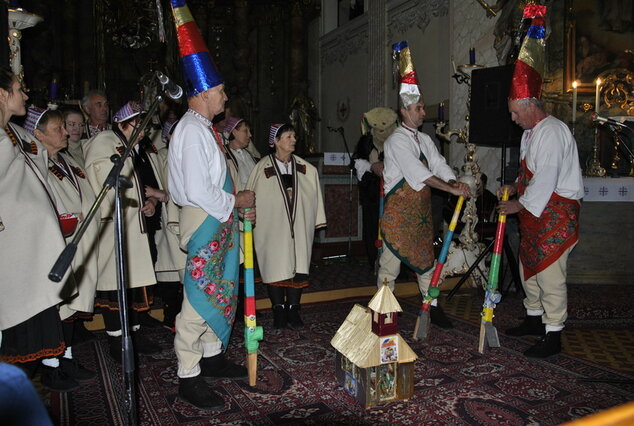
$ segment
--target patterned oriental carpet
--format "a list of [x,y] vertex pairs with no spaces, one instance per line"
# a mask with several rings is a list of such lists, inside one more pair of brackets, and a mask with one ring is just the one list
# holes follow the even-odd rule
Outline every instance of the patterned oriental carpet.
[[[429,340],[423,343],[411,341],[419,304],[401,300],[404,312],[399,318],[399,330],[420,358],[415,363],[415,395],[410,400],[364,410],[343,389],[334,376],[334,351],[329,342],[355,302],[366,305],[369,298],[303,306],[303,318],[307,325],[302,331],[273,330],[271,310],[258,312],[258,322],[265,328],[265,340],[260,346],[258,381],[254,389],[245,381],[220,380],[212,382],[214,389],[225,398],[225,408],[217,412],[201,411],[180,400],[177,395],[176,362],[173,350],[173,335],[162,329],[148,329],[148,334],[165,349],[157,355],[140,357],[137,393],[139,422],[145,425],[184,425],[233,424],[237,425],[320,424],[372,425],[383,424],[470,424],[479,425],[500,424],[515,425],[532,424],[555,425],[634,400],[634,376],[571,356],[562,354],[538,361],[525,358],[521,353],[532,344],[530,339],[510,338],[500,332],[501,348],[487,349],[483,355],[477,352],[479,324],[468,318],[453,317],[456,328],[447,331],[432,327]],[[122,417],[120,367],[109,358],[104,334],[100,331],[98,341],[77,347],[74,353],[83,365],[100,372],[97,379],[68,394],[49,393],[45,396],[57,425],[118,425],[123,423]],[[245,358],[242,343],[242,323],[237,323],[227,356],[243,364]],[[501,317],[516,316],[517,303],[502,303],[496,312]],[[599,378],[608,382],[580,381],[584,378]],[[480,305],[481,297],[473,298]]]

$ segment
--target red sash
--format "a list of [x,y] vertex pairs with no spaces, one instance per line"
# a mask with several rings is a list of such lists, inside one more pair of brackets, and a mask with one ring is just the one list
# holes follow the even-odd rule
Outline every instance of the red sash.
[[[579,231],[579,219],[580,205],[578,201],[562,197],[553,192],[541,215],[537,218],[525,208],[518,213],[521,237],[519,254],[523,269],[525,280],[544,270],[553,263],[569,248],[577,242]],[[522,196],[534,174],[528,169],[524,158],[521,163],[518,175],[518,194]]]

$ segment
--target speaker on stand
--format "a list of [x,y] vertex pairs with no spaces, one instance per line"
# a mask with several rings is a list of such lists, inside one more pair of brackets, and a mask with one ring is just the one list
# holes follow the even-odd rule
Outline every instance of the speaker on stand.
[[[514,70],[514,64],[505,66],[477,69],[473,70],[471,76],[471,95],[469,125],[469,142],[481,146],[501,148],[500,171],[500,185],[506,184],[514,181],[517,174],[517,166],[519,162],[519,147],[523,130],[511,120],[507,101]],[[508,231],[504,241],[504,250],[517,292],[523,291],[519,274],[518,264],[508,239]],[[481,261],[494,248],[491,242],[449,293],[447,300],[451,299]],[[507,176],[507,148],[510,148],[513,167],[509,176]],[[502,290],[503,294],[508,288]]]

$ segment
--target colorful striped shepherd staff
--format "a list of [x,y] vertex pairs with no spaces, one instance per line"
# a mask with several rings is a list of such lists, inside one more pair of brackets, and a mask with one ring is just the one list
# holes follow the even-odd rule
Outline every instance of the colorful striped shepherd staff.
[[252,223],[248,220],[244,220],[244,280],[245,290],[244,317],[245,329],[244,333],[247,356],[247,363],[249,383],[250,386],[255,386],[257,379],[257,357],[259,341],[263,339],[263,331],[262,327],[256,325],[256,311],[254,281],[254,268],[253,245]]
[[438,286],[441,274],[446,261],[448,252],[457,223],[464,200],[464,196],[460,196],[457,201],[455,209],[445,237],[441,251],[435,268],[432,277],[427,293],[424,297],[423,301],[416,324],[413,335],[414,340],[424,339],[427,337],[430,324],[430,315],[429,311],[433,300],[437,299],[440,294],[440,290]]
[[[496,305],[501,301],[501,295],[497,290],[498,286],[499,272],[501,262],[506,222],[506,215],[501,213],[498,216],[498,220],[491,263],[489,271],[489,279],[487,284],[483,306],[478,349],[480,353],[484,353],[485,338],[489,347],[500,347],[499,339],[497,331],[492,322]],[[502,201],[507,201],[509,197],[508,190],[504,189]]]

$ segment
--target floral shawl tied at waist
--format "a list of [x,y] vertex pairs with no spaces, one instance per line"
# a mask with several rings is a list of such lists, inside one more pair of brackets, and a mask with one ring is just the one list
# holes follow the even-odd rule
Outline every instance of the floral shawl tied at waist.
[[[403,262],[418,274],[423,274],[433,266],[434,255],[432,243],[433,237],[433,228],[431,206],[431,190],[427,185],[419,191],[414,190],[403,178],[389,193],[385,195],[383,215],[380,222],[380,226],[383,241],[390,250]],[[424,156],[421,152],[421,160],[424,161]]]
[[[521,239],[519,254],[523,267],[524,279],[527,279],[544,270],[554,262],[569,248],[577,242],[579,233],[579,219],[580,205],[578,201],[562,197],[553,192],[547,204],[540,217],[536,217],[524,208],[519,213]],[[522,195],[534,175],[527,167],[526,161],[522,160],[518,176],[518,195]]]
[[[226,222],[221,223],[216,219],[208,215],[192,235],[187,244],[188,253],[184,283],[184,290],[189,301],[196,311],[206,322],[222,342],[226,351],[234,321],[238,295],[239,263],[239,254],[238,225],[234,211]],[[227,171],[223,190],[231,193],[233,188],[233,181]]]

